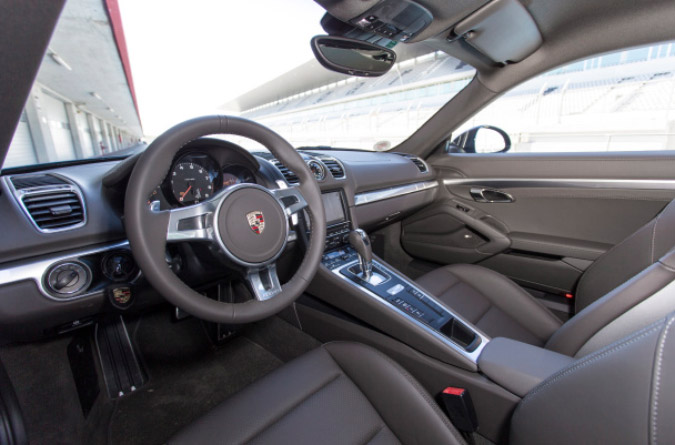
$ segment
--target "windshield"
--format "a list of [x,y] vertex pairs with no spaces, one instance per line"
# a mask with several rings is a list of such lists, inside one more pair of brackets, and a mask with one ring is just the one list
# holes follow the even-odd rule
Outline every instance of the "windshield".
[[[163,0],[67,0],[12,141],[3,168],[131,153],[143,149],[154,137],[183,120],[206,114],[225,114],[241,116],[269,126],[296,147],[317,146],[385,151],[403,141],[469,82],[475,72],[470,66],[421,44],[398,44],[394,49],[398,55],[397,65],[382,78],[356,78],[328,71],[314,59],[309,42],[314,35],[325,34],[319,23],[325,11],[312,0],[214,1],[167,2]],[[240,138],[229,138],[252,151],[261,147]],[[293,17],[291,24],[280,18]]]

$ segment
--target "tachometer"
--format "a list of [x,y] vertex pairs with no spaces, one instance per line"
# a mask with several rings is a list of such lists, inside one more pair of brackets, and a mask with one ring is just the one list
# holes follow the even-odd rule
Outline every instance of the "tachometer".
[[176,200],[183,205],[188,205],[197,203],[207,199],[214,195],[213,184],[211,175],[205,168],[193,162],[180,162],[175,165],[170,174],[171,180],[171,189]]

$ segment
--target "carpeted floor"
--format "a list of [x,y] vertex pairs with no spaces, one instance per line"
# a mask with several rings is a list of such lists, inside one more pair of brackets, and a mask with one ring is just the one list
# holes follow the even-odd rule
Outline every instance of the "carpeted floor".
[[148,383],[134,393],[113,401],[107,398],[104,387],[90,415],[85,419],[80,408],[66,353],[69,338],[65,337],[45,343],[4,348],[0,353],[15,386],[21,403],[32,443],[151,444],[162,444],[181,428],[208,411],[231,395],[295,357],[318,346],[319,342],[277,317],[247,326],[235,337],[220,346],[212,345],[201,322],[195,318],[173,323],[168,311],[148,315],[127,326],[149,378]]

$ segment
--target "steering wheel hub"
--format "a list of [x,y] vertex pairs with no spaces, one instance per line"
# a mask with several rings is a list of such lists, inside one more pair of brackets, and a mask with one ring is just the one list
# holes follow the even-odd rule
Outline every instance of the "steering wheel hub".
[[245,266],[263,265],[277,259],[285,248],[289,232],[288,218],[281,204],[274,195],[262,187],[255,185],[243,184],[230,193],[222,202],[216,215],[217,236],[221,243],[224,250],[233,261]]

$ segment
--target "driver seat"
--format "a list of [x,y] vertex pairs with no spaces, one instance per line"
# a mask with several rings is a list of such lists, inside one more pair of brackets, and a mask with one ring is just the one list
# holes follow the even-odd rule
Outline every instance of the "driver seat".
[[[464,444],[464,440],[420,384],[395,362],[376,350],[357,343],[338,342],[327,344],[287,364],[235,395],[173,437],[169,444],[255,443],[332,444]],[[675,414],[675,329],[671,329],[675,316],[671,315],[598,351],[576,360],[532,389],[517,406],[511,421],[510,443],[675,443],[675,424],[670,420]]]

